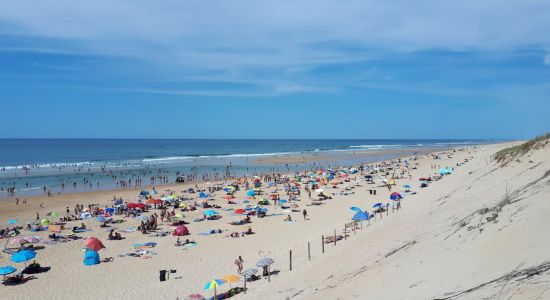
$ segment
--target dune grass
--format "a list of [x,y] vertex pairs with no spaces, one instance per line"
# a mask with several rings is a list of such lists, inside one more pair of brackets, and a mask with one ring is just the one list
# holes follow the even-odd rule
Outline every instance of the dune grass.
[[498,152],[493,156],[496,161],[500,163],[504,163],[508,162],[517,157],[521,156],[530,151],[538,148],[547,144],[550,137],[550,133],[536,137],[522,144],[507,148],[504,149]]

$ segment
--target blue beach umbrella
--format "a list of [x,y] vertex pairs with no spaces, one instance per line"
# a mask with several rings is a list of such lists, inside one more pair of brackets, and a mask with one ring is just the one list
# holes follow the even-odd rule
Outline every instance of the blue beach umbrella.
[[115,209],[114,211],[114,208],[106,208],[105,210],[106,212],[111,214],[114,213]]
[[250,203],[250,201],[248,200],[244,200],[241,202],[246,203]]
[[366,220],[364,221],[369,220],[369,216],[368,213],[362,212],[357,212],[351,219],[355,221]]
[[17,269],[11,266],[4,266],[0,267],[0,275],[5,275],[10,274],[16,271]]
[[122,205],[123,203],[122,199],[117,199],[119,200],[116,200],[114,204],[117,205]]
[[19,263],[28,261],[36,257],[36,252],[29,250],[22,250],[12,255],[11,260],[13,262]]
[[409,189],[411,188],[411,186],[407,184],[402,186],[404,187],[402,188]]
[[357,207],[351,207],[350,209],[354,211],[360,213],[358,212],[362,212],[362,209],[361,209]]
[[96,216],[96,220],[100,222],[104,222],[106,220],[105,217],[101,216],[97,217]]
[[207,198],[207,194],[203,192],[200,192],[199,194],[199,198]]
[[279,204],[284,204],[288,202],[286,199],[281,199],[279,200],[278,201]]
[[18,221],[15,219],[10,219],[6,222],[9,224],[16,224]]
[[255,191],[253,190],[248,190],[246,193],[247,196],[249,197],[253,197],[255,195]]
[[374,208],[382,207],[384,205],[381,203],[377,203],[373,205],[373,209]]

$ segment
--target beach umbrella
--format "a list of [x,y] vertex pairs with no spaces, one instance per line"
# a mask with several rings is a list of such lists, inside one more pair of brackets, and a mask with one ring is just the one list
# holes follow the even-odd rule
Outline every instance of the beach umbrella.
[[383,206],[383,204],[381,203],[377,203],[373,205],[373,208],[377,208]]
[[110,214],[114,213],[115,209],[113,208],[107,208],[106,207],[105,212]]
[[369,216],[368,213],[362,212],[357,212],[352,218],[352,220],[356,221],[360,221],[365,220],[365,221],[369,220]]
[[4,276],[12,273],[16,271],[17,269],[11,266],[0,266],[0,275],[4,275]]
[[188,296],[184,299],[187,300],[203,300],[207,299],[203,296],[199,294],[192,294]]
[[250,203],[250,201],[248,200],[243,200],[243,203]]
[[235,197],[231,195],[228,195],[223,197],[224,199],[229,201],[230,200],[234,199]]
[[232,274],[230,275],[225,275],[224,277],[220,278],[225,281],[225,282],[230,284],[230,289],[231,287],[231,283],[239,282],[241,278],[241,277],[237,275]]
[[402,188],[409,189],[411,188],[411,186],[407,184],[402,186],[404,187]]
[[115,201],[114,204],[115,205],[122,205],[123,204],[123,200],[121,199],[119,199]]
[[177,213],[176,215],[175,213],[175,217],[178,219],[183,219],[184,217],[185,216],[181,213]]
[[186,204],[182,202],[182,203],[179,204],[179,208],[185,208],[186,206]]
[[214,210],[208,209],[210,210],[205,210],[203,213],[204,215],[208,217],[213,216],[218,214],[218,212]]
[[149,205],[154,204],[155,200],[156,199],[151,199],[153,198],[149,199],[146,201],[146,204],[151,204]]
[[40,237],[34,236],[28,236],[23,239],[30,243],[39,243],[41,241]]
[[244,214],[246,211],[243,209],[236,209],[234,212],[234,213],[239,214]]
[[36,252],[29,250],[22,250],[12,255],[11,260],[13,262],[19,263],[28,261],[36,257]]
[[85,239],[84,238],[84,243],[87,248],[94,251],[98,251],[104,248],[106,248],[105,247],[102,242],[98,239],[94,237],[89,237]]
[[248,197],[252,197],[256,195],[254,194],[256,194],[254,190],[248,190],[246,193],[246,194]]
[[214,279],[206,284],[203,289],[206,290],[214,289],[214,299],[217,299],[216,288],[217,287],[222,285],[226,282],[221,279]]
[[285,199],[281,199],[277,201],[279,202],[277,203],[281,204],[285,204],[289,201]]
[[164,202],[160,199],[154,199],[154,203],[155,205],[159,205],[163,203]]
[[257,262],[256,266],[258,267],[262,267],[269,266],[274,263],[274,261],[273,259],[268,257],[264,257]]
[[392,200],[396,200],[402,198],[402,197],[398,192],[394,192],[390,195],[390,199]]
[[95,220],[102,222],[104,222],[106,220],[104,216],[100,216],[95,218],[97,219]]
[[207,194],[203,192],[200,192],[199,194],[199,198],[207,198]]
[[45,226],[49,224],[49,220],[45,218],[41,220],[40,223],[42,226]]
[[243,277],[245,277],[245,279],[249,279],[255,275],[258,271],[257,269],[253,268],[249,268],[242,272]]
[[15,219],[10,219],[6,222],[9,224],[16,224],[18,221]]
[[46,216],[54,217],[52,218],[56,218],[60,215],[59,214],[58,212],[50,212],[46,214],[48,215]]
[[361,209],[357,207],[351,207],[350,209],[356,212],[362,212],[362,209]]

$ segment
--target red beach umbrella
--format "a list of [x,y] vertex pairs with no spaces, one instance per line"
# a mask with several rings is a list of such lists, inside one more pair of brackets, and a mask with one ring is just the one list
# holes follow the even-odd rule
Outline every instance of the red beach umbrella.
[[244,214],[246,211],[243,209],[236,209],[234,212],[237,214]]
[[98,239],[94,237],[89,237],[84,240],[84,242],[85,246],[89,249],[94,251],[98,251],[104,248],[106,248],[105,247],[102,242]]

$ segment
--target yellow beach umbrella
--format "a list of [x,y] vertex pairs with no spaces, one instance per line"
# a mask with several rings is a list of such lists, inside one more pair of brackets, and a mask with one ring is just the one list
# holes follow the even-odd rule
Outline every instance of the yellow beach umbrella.
[[228,275],[226,275],[220,279],[224,280],[226,283],[230,283],[230,289],[231,287],[231,283],[239,282],[241,278],[240,276],[232,274]]

